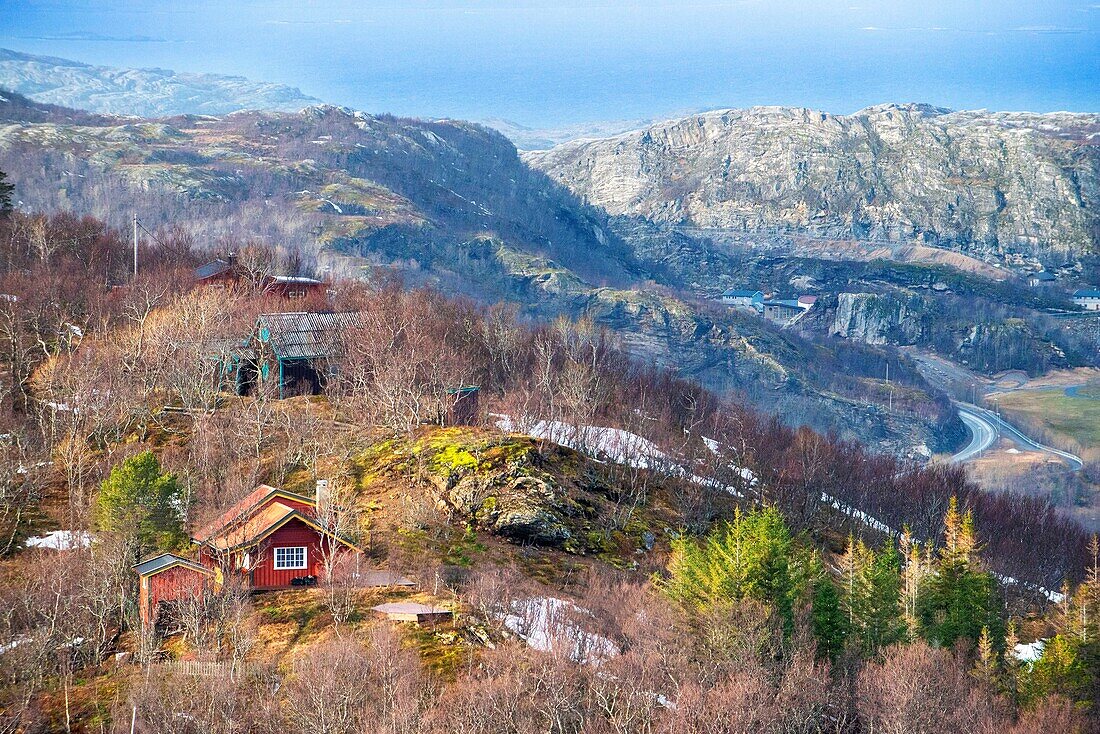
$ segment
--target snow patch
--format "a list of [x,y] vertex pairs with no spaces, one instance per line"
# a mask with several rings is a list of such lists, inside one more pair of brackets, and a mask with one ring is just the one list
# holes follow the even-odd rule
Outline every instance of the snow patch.
[[[696,484],[728,493],[741,498],[741,493],[735,486],[726,486],[716,480],[694,474],[676,462],[653,442],[639,435],[622,429],[584,425],[576,426],[557,421],[540,420],[530,425],[518,425],[509,415],[495,414],[497,427],[504,431],[522,433],[533,438],[545,440],[579,451],[598,461],[606,461],[634,468],[661,471],[673,476],[685,478]],[[738,466],[731,462],[728,466],[751,486],[757,483],[757,478],[751,470]],[[719,445],[715,440],[703,438],[709,450],[720,456]]]
[[1039,585],[1021,581],[1012,577],[994,573],[990,574],[1004,585],[1020,585],[1028,589],[1036,591],[1047,598],[1051,602],[1057,604],[1065,601],[1065,595],[1060,592],[1047,589]]
[[538,421],[531,425],[519,426],[508,415],[495,415],[497,428],[507,432],[519,432],[534,438],[546,440],[581,452],[594,458],[641,469],[666,469],[674,463],[652,442],[636,434],[620,429],[591,426],[574,426],[558,421]]
[[543,652],[564,652],[574,662],[595,664],[618,655],[620,650],[612,641],[600,635],[585,630],[578,621],[592,616],[591,612],[568,601],[550,597],[535,597],[511,602],[511,612],[503,618],[505,627],[522,639],[533,649]]
[[40,548],[56,550],[70,550],[88,547],[92,541],[92,535],[85,531],[57,530],[38,537],[27,539],[24,544],[26,548]]
[[896,533],[890,526],[868,514],[851,506],[846,504],[826,493],[822,493],[821,500],[829,504],[835,509],[871,528],[891,535]]
[[1027,663],[1034,663],[1041,657],[1045,644],[1045,640],[1041,639],[1030,643],[1019,643],[1014,646],[1013,653],[1017,660]]

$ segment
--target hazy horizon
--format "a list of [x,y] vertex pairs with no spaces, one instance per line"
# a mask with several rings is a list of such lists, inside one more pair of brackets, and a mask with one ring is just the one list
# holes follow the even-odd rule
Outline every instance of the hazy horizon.
[[366,8],[333,1],[226,3],[198,0],[183,7],[139,0],[104,0],[96,3],[29,0],[6,11],[0,46],[100,65],[230,74],[293,86],[324,101],[370,111],[414,116],[510,120],[533,128],[670,116],[694,110],[790,104],[847,114],[871,104],[917,102],[962,109],[1100,112],[1100,2],[978,2],[963,8],[938,0],[917,9],[904,2],[805,2],[796,0],[674,3],[649,0],[556,3],[447,0],[373,3]]

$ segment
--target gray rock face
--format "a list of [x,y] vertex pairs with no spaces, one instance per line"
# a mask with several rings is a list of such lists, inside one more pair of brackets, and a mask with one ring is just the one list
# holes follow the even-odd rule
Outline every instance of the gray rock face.
[[905,303],[891,297],[868,293],[840,293],[838,297],[837,307],[831,331],[833,335],[878,345],[892,341],[911,342],[918,335],[919,325],[911,317]]
[[163,69],[118,69],[0,49],[0,87],[12,90],[40,102],[111,114],[156,117],[189,114],[219,115],[246,109],[295,111],[320,101],[295,88],[277,84],[250,81],[242,77],[211,74],[179,73]]
[[713,230],[798,231],[829,238],[926,242],[1001,259],[1014,252],[1072,255],[1100,251],[1100,145],[1100,114],[954,112],[922,105],[884,105],[843,117],[801,108],[762,107],[711,112],[604,139],[566,143],[551,150],[525,153],[527,162],[613,214],[642,216],[658,223]]

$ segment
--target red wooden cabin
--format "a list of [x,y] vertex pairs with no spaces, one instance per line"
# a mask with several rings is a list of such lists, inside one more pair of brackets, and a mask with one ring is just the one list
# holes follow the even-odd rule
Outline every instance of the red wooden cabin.
[[195,284],[225,288],[233,288],[246,281],[255,280],[262,292],[288,299],[301,299],[324,293],[328,287],[323,281],[307,276],[260,274],[248,274],[232,253],[223,257],[219,257],[194,270]]
[[177,601],[184,598],[200,596],[211,586],[215,575],[213,571],[192,560],[170,553],[163,553],[137,564],[134,568],[139,576],[139,612],[143,626],[155,621],[162,603]]
[[199,548],[199,561],[206,567],[219,569],[227,578],[234,576],[242,580],[247,588],[254,590],[282,589],[300,585],[312,585],[324,572],[325,559],[339,553],[361,553],[360,549],[351,542],[328,529],[318,517],[316,499],[262,484],[215,520],[198,531],[193,538]]
[[198,559],[190,559],[164,552],[133,567],[140,578],[139,603],[143,625],[155,622],[160,605],[201,594],[236,579],[247,589],[259,591],[314,585],[324,572],[326,557],[332,561],[336,554],[362,553],[357,546],[326,527],[318,515],[316,499],[262,484],[213,521],[197,531],[193,539],[198,547]]

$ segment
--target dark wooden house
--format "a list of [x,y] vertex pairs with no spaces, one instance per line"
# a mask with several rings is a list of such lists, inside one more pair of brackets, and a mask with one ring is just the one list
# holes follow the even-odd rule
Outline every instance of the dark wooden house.
[[360,325],[359,315],[352,313],[322,313],[295,312],[262,314],[245,344],[236,351],[228,373],[233,375],[235,393],[247,396],[266,386],[271,386],[281,398],[299,395],[316,395],[322,393],[328,380],[337,371],[344,338],[348,331]]
[[326,284],[319,279],[298,275],[249,274],[232,253],[203,264],[193,272],[196,285],[229,288],[237,287],[245,283],[258,287],[262,292],[291,300],[303,299],[326,290]]

